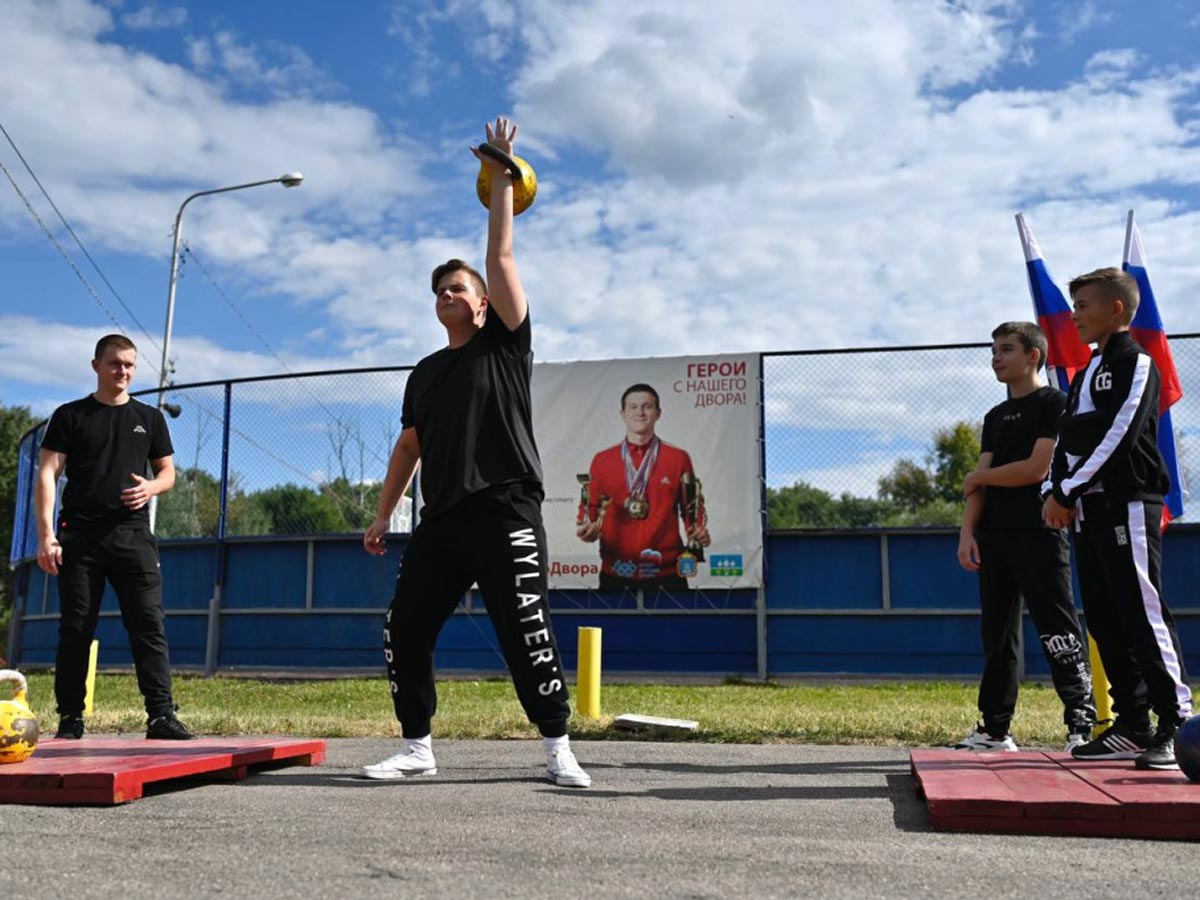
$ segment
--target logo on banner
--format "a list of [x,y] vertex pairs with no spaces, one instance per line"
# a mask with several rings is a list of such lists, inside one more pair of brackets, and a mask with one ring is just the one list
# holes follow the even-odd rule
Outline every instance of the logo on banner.
[[697,557],[686,551],[679,556],[676,567],[677,574],[681,577],[686,578],[694,577],[697,573]]
[[733,577],[742,576],[744,569],[742,554],[713,554],[710,559],[709,569],[710,575],[718,577]]
[[634,562],[627,560],[620,560],[612,565],[613,574],[623,578],[633,578],[638,568]]

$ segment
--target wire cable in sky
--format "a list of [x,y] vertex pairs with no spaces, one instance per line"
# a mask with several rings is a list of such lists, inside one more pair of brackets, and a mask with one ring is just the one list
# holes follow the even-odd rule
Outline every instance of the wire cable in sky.
[[[148,341],[161,353],[161,348],[130,308],[100,268],[49,194],[5,127],[0,122],[0,130],[32,179],[82,253],[121,306],[134,322]],[[29,206],[28,200],[25,205]]]

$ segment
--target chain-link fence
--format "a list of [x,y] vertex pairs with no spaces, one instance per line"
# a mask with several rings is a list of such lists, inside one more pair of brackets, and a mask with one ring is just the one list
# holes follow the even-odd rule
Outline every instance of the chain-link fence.
[[[990,368],[990,343],[885,349],[764,354],[764,422],[768,523],[771,528],[849,528],[956,524],[961,510],[961,479],[978,458],[978,428],[987,410],[1005,397]],[[399,432],[401,404],[409,367],[291,375],[174,387],[167,394],[170,422],[178,475],[175,489],[159,498],[155,529],[162,538],[214,537],[220,533],[224,508],[224,536],[319,534],[361,531],[373,519],[390,452]],[[1191,483],[1200,483],[1200,334],[1171,337],[1171,346],[1186,394],[1173,409],[1180,464]],[[32,512],[33,469],[40,429],[23,439],[13,559],[29,558],[36,551]],[[407,498],[392,521],[393,531],[408,531],[412,507]],[[1182,521],[1200,521],[1200,504],[1191,504]],[[155,403],[153,391],[142,399]]]
[[[992,376],[989,343],[929,347],[769,354],[764,357],[764,414],[769,523],[774,528],[854,528],[895,525],[956,525],[961,514],[961,486],[963,474],[976,466],[980,425],[986,412],[1005,398],[1005,388]],[[1185,394],[1172,409],[1180,465],[1187,483],[1200,484],[1200,335],[1176,335],[1169,340]],[[1180,521],[1200,521],[1200,505],[1192,503]]]

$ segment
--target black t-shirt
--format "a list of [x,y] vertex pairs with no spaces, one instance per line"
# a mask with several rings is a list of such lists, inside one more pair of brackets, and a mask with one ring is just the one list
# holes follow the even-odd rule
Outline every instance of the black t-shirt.
[[[1052,387],[1045,386],[1024,397],[1009,399],[993,408],[985,417],[981,441],[981,451],[993,453],[991,467],[995,467],[1029,458],[1038,439],[1056,437],[1059,423],[1066,404],[1066,394]],[[981,527],[1007,530],[1045,527],[1041,517],[1040,480],[1036,483],[1015,487],[987,486],[984,513],[980,523]]]
[[61,518],[96,525],[114,525],[129,522],[148,523],[148,506],[131,511],[121,503],[121,490],[135,485],[130,473],[153,477],[149,461],[172,455],[173,450],[166,422],[160,410],[132,398],[125,404],[114,406],[104,404],[90,396],[62,405],[52,414],[41,445],[45,449],[66,454],[65,472],[68,481],[63,494]]
[[445,513],[465,497],[492,486],[519,481],[541,484],[541,468],[533,432],[530,383],[532,368],[531,330],[529,316],[511,333],[497,314],[489,311],[482,328],[463,347],[442,349],[420,361],[408,379],[403,402],[402,428],[415,427],[421,453],[420,486],[423,502],[422,515],[434,517]]

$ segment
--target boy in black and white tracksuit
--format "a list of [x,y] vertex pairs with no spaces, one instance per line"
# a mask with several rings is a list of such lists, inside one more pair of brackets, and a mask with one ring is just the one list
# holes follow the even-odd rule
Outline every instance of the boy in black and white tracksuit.
[[[1086,626],[1095,640],[1110,683],[1116,722],[1096,739],[1071,751],[1077,759],[1136,759],[1137,768],[1175,768],[1174,737],[1179,725],[1191,714],[1191,695],[1174,620],[1161,595],[1161,521],[1164,495],[1170,484],[1157,444],[1157,421],[1161,378],[1152,361],[1128,333],[1138,301],[1138,288],[1132,276],[1110,267],[1079,277],[1070,283],[1076,325],[1083,341],[1099,345],[1087,369],[1075,374],[1048,479],[1043,488],[1045,521],[1053,526],[1074,522],[1075,544]],[[1151,730],[1150,709],[1158,715],[1157,730]]]

